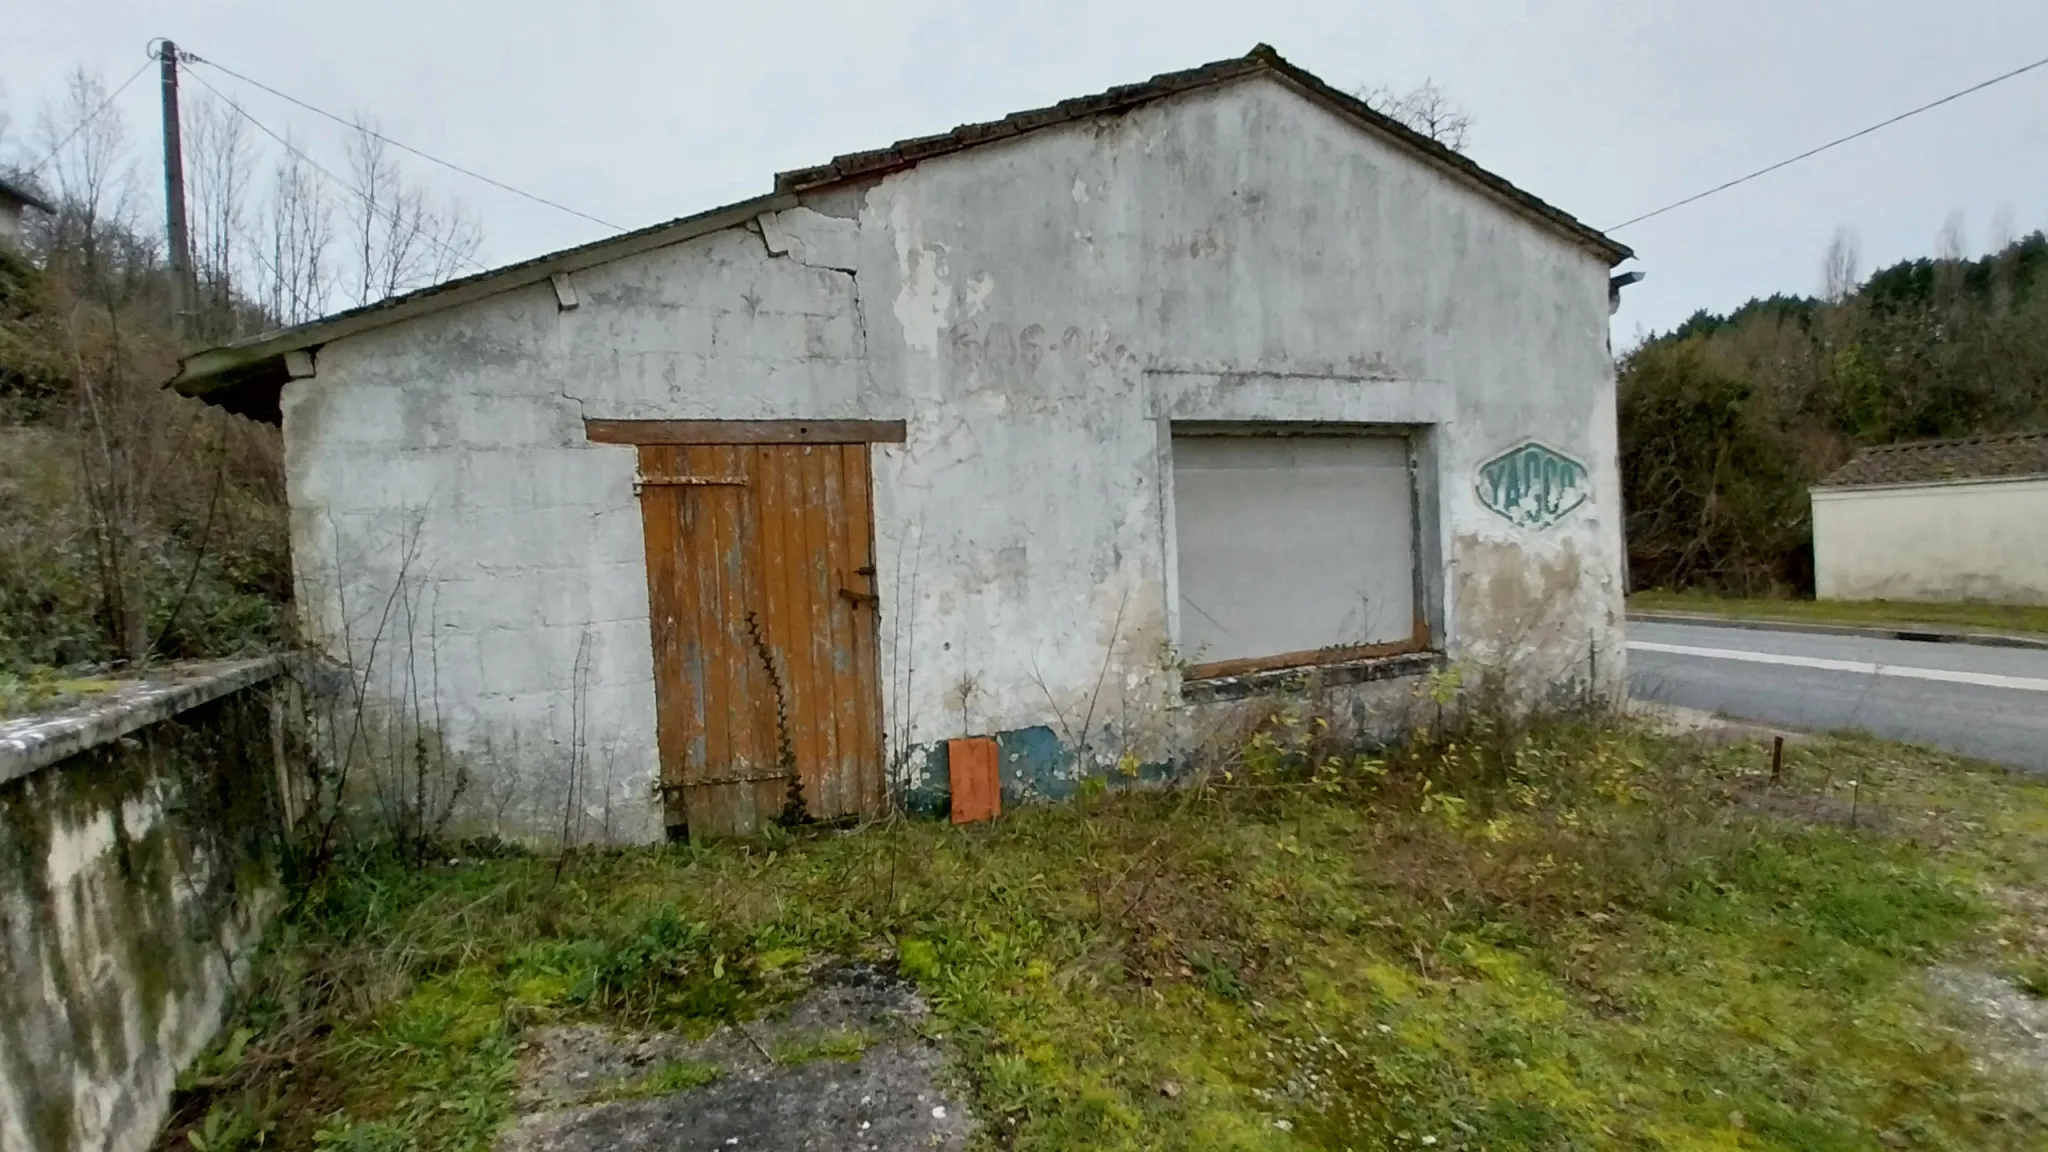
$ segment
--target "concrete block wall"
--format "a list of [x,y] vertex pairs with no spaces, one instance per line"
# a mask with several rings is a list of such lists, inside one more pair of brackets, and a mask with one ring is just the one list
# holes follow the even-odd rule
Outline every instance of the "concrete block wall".
[[[1193,715],[1181,701],[1170,445],[1175,421],[1374,424],[1416,439],[1424,608],[1451,657],[1518,664],[1528,691],[1593,669],[1610,690],[1621,681],[1621,534],[1606,264],[1589,251],[1263,77],[944,157],[726,230],[573,274],[579,306],[563,311],[545,284],[330,344],[283,398],[295,555],[310,635],[399,702],[418,695],[421,651],[439,657],[431,710],[442,737],[517,797],[479,788],[475,816],[507,835],[558,827],[573,728],[598,745],[608,778],[582,805],[612,839],[655,836],[652,662],[632,449],[584,443],[583,419],[904,419],[907,442],[873,449],[884,724],[894,757],[908,763],[950,736],[1046,729],[1097,754],[1163,761],[1188,748]],[[1582,464],[1588,499],[1555,524],[1518,525],[1483,506],[1477,474],[1489,459],[1533,440]]]
[[470,777],[456,823],[470,831],[533,839],[560,836],[573,770],[583,775],[568,823],[576,839],[634,841],[658,838],[653,676],[642,524],[634,489],[635,451],[586,441],[584,419],[857,414],[862,341],[848,274],[772,255],[759,232],[737,229],[577,274],[578,308],[564,312],[547,284],[415,324],[336,343],[320,351],[316,377],[287,387],[283,400],[296,579],[307,636],[366,682],[386,708],[379,727],[427,726]]

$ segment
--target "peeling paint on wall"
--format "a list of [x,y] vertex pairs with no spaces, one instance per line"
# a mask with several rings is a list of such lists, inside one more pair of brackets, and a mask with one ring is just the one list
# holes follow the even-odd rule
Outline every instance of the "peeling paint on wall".
[[[1100,761],[1106,750],[1121,746],[1113,730],[1103,733],[1104,745],[1084,753],[1070,745],[1051,727],[1042,725],[994,733],[1003,806],[1070,799],[1079,792],[1086,780],[1094,778],[1119,787],[1162,784],[1185,776],[1185,765],[1175,761],[1130,761],[1119,768],[1112,751],[1108,764]],[[946,813],[950,802],[948,748],[944,742],[912,748],[903,779],[897,783],[905,809],[916,814],[935,817]]]
[[[291,383],[283,402],[299,605],[312,640],[363,669],[375,693],[401,699],[418,682],[452,748],[479,753],[472,816],[505,835],[549,834],[544,813],[579,732],[614,770],[605,826],[623,840],[657,836],[652,665],[644,550],[630,449],[581,442],[579,419],[906,421],[907,442],[872,450],[884,711],[892,764],[911,763],[954,736],[1113,727],[1140,763],[1174,762],[1190,740],[1180,693],[1171,450],[1174,425],[1250,422],[1296,431],[1334,423],[1408,436],[1417,444],[1416,610],[1452,660],[1516,653],[1574,669],[1596,650],[1603,680],[1621,667],[1619,530],[1606,267],[1598,256],[1266,79],[1251,79],[929,160],[738,227],[576,272],[579,308],[564,313],[545,284],[324,346],[317,380]],[[1539,443],[1556,461],[1502,466],[1497,485],[1475,482],[1504,447]],[[399,651],[433,654],[437,676],[412,679]],[[1548,603],[1542,628],[1514,613]],[[400,586],[410,610],[381,616]],[[583,689],[570,689],[588,635]]]

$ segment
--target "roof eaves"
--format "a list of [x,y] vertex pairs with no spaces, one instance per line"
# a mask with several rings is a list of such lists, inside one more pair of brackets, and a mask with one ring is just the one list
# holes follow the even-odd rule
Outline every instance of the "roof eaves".
[[2048,479],[2048,471],[1977,476],[1971,475],[1937,476],[1915,479],[1876,479],[1835,482],[1828,477],[1809,486],[1809,494],[1823,494],[1918,490],[1941,488],[1979,488],[2003,485],[2034,484]]
[[56,207],[21,184],[0,176],[0,193],[30,207],[35,208],[47,214],[56,214]]
[[911,167],[927,159],[1095,116],[1112,115],[1192,90],[1219,85],[1260,73],[1273,74],[1313,101],[1415,153],[1550,228],[1617,264],[1633,257],[1633,250],[1484,168],[1463,155],[1371,108],[1365,101],[1332,86],[1262,43],[1246,55],[1111,88],[1097,95],[1072,98],[1046,107],[1010,114],[1000,120],[963,125],[947,133],[909,139],[878,149],[842,155],[823,165],[783,172],[776,176],[776,188],[787,193],[810,192],[851,181],[872,179]]
[[906,139],[881,148],[840,155],[825,164],[777,173],[775,185],[779,191],[807,192],[858,179],[867,179],[914,166],[924,160],[1094,116],[1115,114],[1185,91],[1221,84],[1264,69],[1265,65],[1250,57],[1226,60],[1174,73],[1161,74],[1143,82],[1116,86],[1097,94],[1066,99],[1044,107],[1012,113],[998,120],[963,125],[944,133]]
[[2048,476],[2048,432],[2018,432],[1872,446],[1859,449],[1850,460],[1811,485],[1814,490],[1924,486],[1928,485],[2030,480]]
[[[168,386],[184,395],[214,400],[217,392],[255,384],[266,388],[282,380],[280,360],[286,353],[316,348],[338,339],[439,312],[547,280],[552,275],[580,270],[743,224],[761,214],[796,206],[796,197],[775,193],[487,271],[186,357]],[[259,403],[249,414],[269,411]]]

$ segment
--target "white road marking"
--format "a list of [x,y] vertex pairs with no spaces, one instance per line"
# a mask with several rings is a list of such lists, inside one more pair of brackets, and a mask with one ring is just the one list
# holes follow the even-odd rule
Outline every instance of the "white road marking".
[[1629,650],[1861,674],[1953,683],[2036,692],[2048,692],[2048,679],[1973,672],[1932,669],[1854,661],[1637,641],[1628,641]]

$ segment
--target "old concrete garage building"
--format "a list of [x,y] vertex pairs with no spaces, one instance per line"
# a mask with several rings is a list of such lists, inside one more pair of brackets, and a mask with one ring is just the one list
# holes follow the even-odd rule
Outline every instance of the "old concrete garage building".
[[[1459,156],[1389,121],[1262,47],[1247,56],[779,176],[773,194],[190,357],[177,387],[284,429],[299,611],[307,638],[353,668],[388,723],[412,724],[468,775],[457,818],[513,835],[627,839],[744,829],[785,806],[793,766],[810,815],[830,818],[944,798],[949,739],[993,737],[1006,796],[1059,795],[1086,771],[1169,767],[1306,668],[1345,705],[1397,704],[1445,660],[1514,667],[1520,691],[1621,686],[1624,645],[1609,270],[1628,250]],[[403,734],[361,741],[403,759],[415,741]]]
[[1819,599],[2048,604],[2048,431],[1890,445],[1865,449],[1811,490],[1816,588]]

